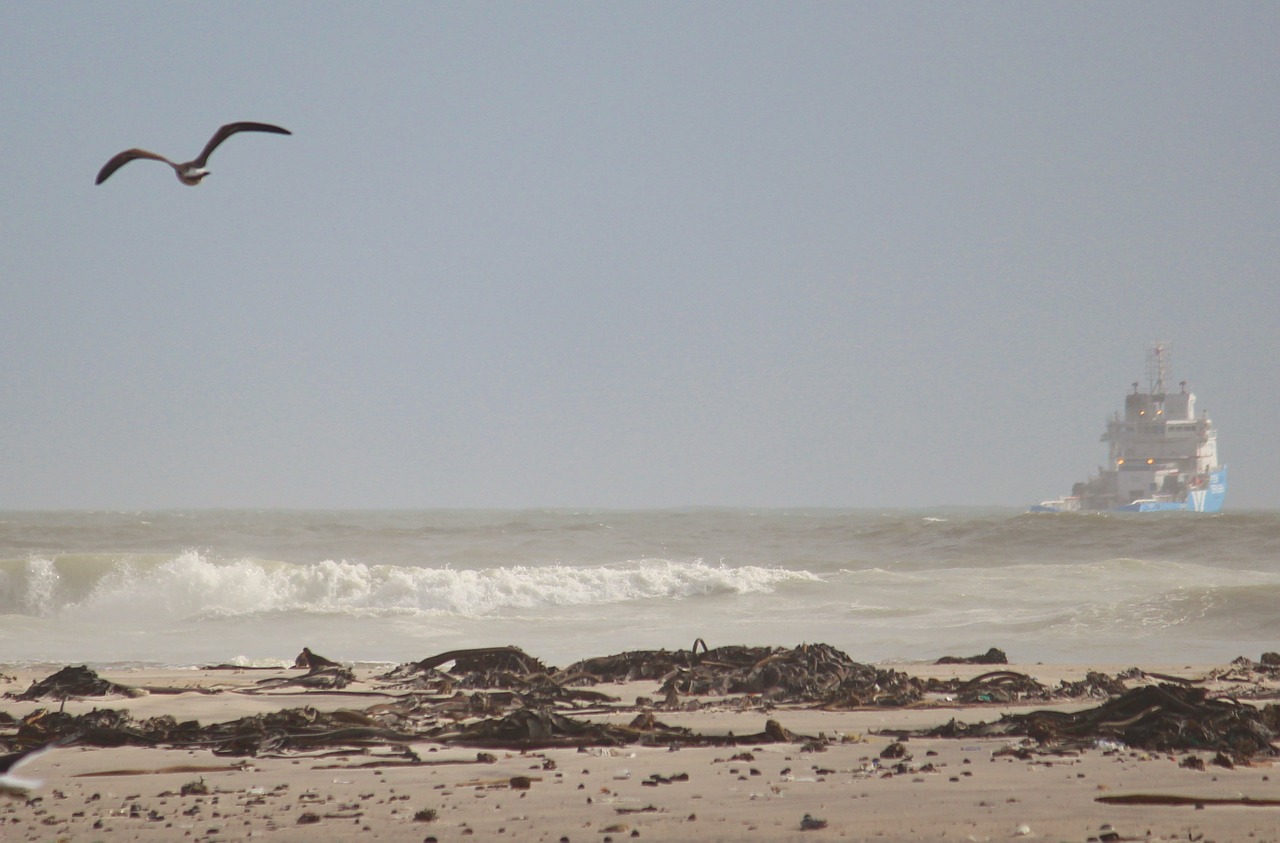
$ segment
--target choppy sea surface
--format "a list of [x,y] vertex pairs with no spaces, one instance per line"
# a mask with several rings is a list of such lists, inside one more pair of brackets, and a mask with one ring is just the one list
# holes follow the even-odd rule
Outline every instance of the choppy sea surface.
[[1166,514],[1030,514],[1012,510],[690,510],[640,511],[209,511],[0,513],[0,664],[85,663],[96,666],[290,663],[303,646],[342,661],[403,662],[455,648],[516,644],[552,665],[633,649],[686,648],[699,636],[710,645],[829,643],[861,661],[933,659],[1001,647],[1013,661],[1125,663],[1223,662],[1280,648],[1280,513]]

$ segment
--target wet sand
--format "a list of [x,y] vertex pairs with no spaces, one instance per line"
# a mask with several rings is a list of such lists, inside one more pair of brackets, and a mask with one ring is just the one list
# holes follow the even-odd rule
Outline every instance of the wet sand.
[[[195,749],[58,747],[22,766],[21,775],[45,780],[28,798],[0,798],[0,835],[5,840],[185,840],[572,841],[925,841],[1087,840],[1280,841],[1280,807],[1234,804],[1242,798],[1280,800],[1280,780],[1269,758],[1227,768],[1213,764],[1214,752],[1155,753],[1104,743],[1087,749],[1022,758],[1002,752],[1019,739],[907,739],[901,757],[880,757],[895,739],[885,730],[930,728],[950,721],[995,721],[1004,713],[1050,708],[1067,712],[1096,702],[957,706],[939,698],[912,707],[829,711],[789,705],[741,710],[741,701],[703,697],[699,711],[662,711],[662,722],[708,734],[761,732],[770,718],[794,733],[826,736],[825,749],[798,742],[672,749],[651,747],[563,748],[519,752],[414,742],[415,764],[384,746],[343,754],[326,747],[285,757],[229,757]],[[206,724],[307,705],[321,711],[365,708],[379,702],[372,677],[386,668],[358,667],[358,681],[339,692],[285,690],[252,694],[263,678],[298,676],[298,670],[175,670],[101,671],[101,676],[124,685],[157,689],[142,695],[54,701],[0,700],[0,738],[11,742],[17,721],[41,709],[79,714],[96,709],[127,709],[137,718],[165,715]],[[1009,665],[1047,684],[1083,677],[1088,668],[1112,674],[1128,666]],[[0,670],[0,693],[19,693],[60,666]],[[977,676],[990,666],[897,664],[890,667],[917,676]],[[624,701],[660,696],[655,681],[595,687]],[[1139,794],[1186,797],[1187,805],[1106,804],[1098,799]],[[1201,680],[1214,666],[1164,665],[1147,671]],[[588,715],[586,719],[627,722],[637,710]],[[806,814],[826,827],[801,828]],[[1201,757],[1203,770],[1186,765],[1187,756]]]

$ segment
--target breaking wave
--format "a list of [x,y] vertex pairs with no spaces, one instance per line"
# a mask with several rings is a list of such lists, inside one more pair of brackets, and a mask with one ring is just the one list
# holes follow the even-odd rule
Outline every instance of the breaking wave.
[[768,593],[785,584],[820,580],[808,572],[756,566],[734,567],[655,559],[595,566],[538,565],[469,570],[369,564],[339,561],[299,564],[251,559],[216,561],[193,549],[174,557],[78,555],[0,561],[0,613],[50,618],[74,612],[79,620],[94,616],[121,618],[137,612],[156,618],[190,618],[288,612],[314,614],[447,614],[468,617],[482,617],[566,607],[729,594]]

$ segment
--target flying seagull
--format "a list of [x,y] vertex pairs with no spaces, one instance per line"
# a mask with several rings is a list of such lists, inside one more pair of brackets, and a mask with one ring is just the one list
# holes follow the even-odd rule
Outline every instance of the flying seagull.
[[38,747],[0,756],[0,795],[15,797],[25,797],[32,791],[39,788],[43,782],[35,779],[27,779],[12,775],[12,771],[53,747],[67,742],[60,740]]
[[118,169],[130,161],[141,158],[156,160],[166,163],[174,169],[178,179],[184,184],[191,186],[198,185],[210,172],[204,168],[210,155],[222,142],[235,133],[246,131],[266,132],[289,135],[290,131],[274,125],[254,122],[235,122],[223,126],[212,136],[198,157],[191,161],[183,163],[176,163],[162,156],[146,150],[135,148],[123,151],[112,158],[103,166],[96,177],[95,184],[101,184]]

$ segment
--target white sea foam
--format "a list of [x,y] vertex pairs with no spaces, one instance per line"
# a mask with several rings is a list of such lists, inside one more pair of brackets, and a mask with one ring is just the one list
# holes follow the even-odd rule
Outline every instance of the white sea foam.
[[50,611],[53,605],[60,578],[59,574],[54,566],[49,560],[36,558],[28,561],[26,570],[25,585],[20,598],[22,606],[31,614],[44,614]]
[[73,614],[78,618],[118,619],[141,614],[156,619],[235,616],[267,613],[430,614],[482,617],[563,607],[688,598],[705,595],[767,593],[788,582],[818,581],[809,572],[752,566],[734,567],[655,559],[597,566],[509,566],[479,570],[380,565],[328,560],[308,565],[248,559],[228,561],[212,560],[196,550],[187,550],[174,558],[158,562],[134,557],[111,560],[84,596],[74,596],[62,587],[65,577],[51,559],[30,559],[18,585],[10,573],[5,604],[21,613],[45,617]]
[[0,663],[56,660],[69,662],[199,664],[243,657],[247,663],[290,661],[304,644],[335,659],[404,660],[459,647],[517,643],[552,664],[634,648],[687,646],[699,636],[711,643],[788,644],[822,640],[861,660],[934,658],[1001,647],[1014,659],[1152,662],[1258,656],[1280,637],[1280,514],[1191,517],[1037,517],[1011,512],[754,512],[738,511],[594,512],[444,512],[348,513],[267,511],[188,513],[20,513],[0,519]]

